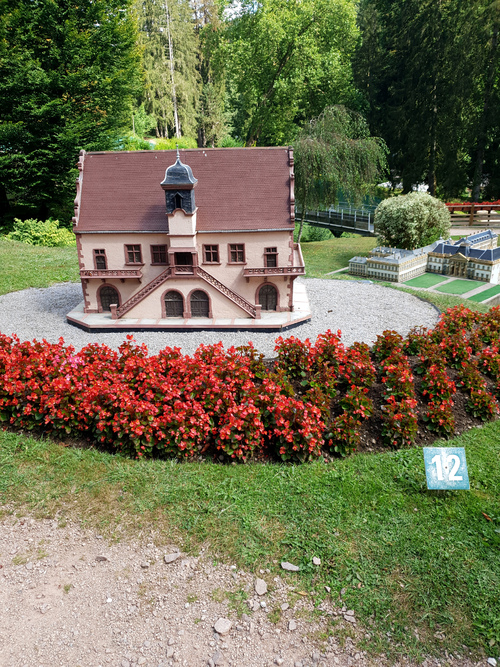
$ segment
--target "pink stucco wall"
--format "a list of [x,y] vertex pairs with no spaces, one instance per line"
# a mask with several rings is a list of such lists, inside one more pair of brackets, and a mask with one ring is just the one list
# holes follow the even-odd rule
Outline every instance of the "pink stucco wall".
[[[226,286],[243,297],[252,304],[256,303],[257,291],[266,281],[274,284],[278,291],[279,310],[289,310],[294,280],[289,276],[257,275],[246,278],[243,274],[244,269],[264,267],[264,248],[277,247],[279,267],[292,266],[294,262],[293,239],[290,231],[199,233],[194,237],[190,237],[191,228],[186,236],[162,234],[127,233],[119,234],[81,234],[81,269],[94,269],[93,249],[106,249],[107,269],[118,270],[136,268],[141,270],[143,276],[141,284],[137,279],[106,278],[106,283],[117,288],[123,303],[157,276],[167,267],[151,265],[150,245],[163,245],[179,247],[190,247],[195,242],[198,256],[198,265]],[[146,318],[159,319],[162,315],[162,298],[167,289],[176,289],[187,299],[194,289],[203,289],[210,296],[213,318],[245,318],[249,315],[207,282],[198,278],[184,278],[174,277],[167,280],[126,314],[126,318]],[[104,281],[99,278],[90,278],[86,286],[86,312],[98,311],[98,290]],[[126,244],[141,245],[143,266],[126,264],[125,249]],[[245,245],[245,264],[230,264],[228,246],[235,243]],[[219,264],[204,264],[203,245],[219,245]],[[173,231],[180,232],[176,223]]]

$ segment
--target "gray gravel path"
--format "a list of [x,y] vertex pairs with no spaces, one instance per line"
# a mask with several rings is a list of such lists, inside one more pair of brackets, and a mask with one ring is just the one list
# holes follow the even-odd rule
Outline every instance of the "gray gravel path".
[[[282,335],[315,340],[317,335],[329,329],[335,331],[341,328],[343,341],[347,346],[356,341],[372,344],[378,335],[386,329],[394,329],[404,335],[413,327],[418,325],[433,327],[439,318],[435,308],[411,295],[389,288],[357,281],[348,281],[304,279],[313,315],[310,322],[287,331]],[[0,296],[0,332],[9,335],[16,333],[21,340],[44,339],[55,343],[61,335],[67,344],[72,344],[78,349],[90,342],[101,342],[115,349],[124,341],[125,333],[91,333],[85,332],[67,323],[65,315],[83,300],[80,283],[61,283],[46,289],[31,289]],[[185,354],[192,354],[200,343],[210,344],[222,341],[225,347],[244,344],[251,339],[257,349],[269,357],[274,355],[274,341],[278,335],[270,333],[214,331],[181,333],[144,331],[133,333],[137,343],[146,343],[151,354],[167,346],[180,347]]]

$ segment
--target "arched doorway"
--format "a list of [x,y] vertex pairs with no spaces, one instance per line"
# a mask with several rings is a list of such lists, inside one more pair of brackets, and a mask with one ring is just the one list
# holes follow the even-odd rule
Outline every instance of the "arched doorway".
[[110,305],[113,304],[119,305],[120,303],[118,290],[110,285],[104,285],[99,292],[99,298],[101,306],[102,311],[110,311]]
[[260,288],[258,298],[258,302],[261,306],[263,311],[276,311],[277,307],[277,303],[278,299],[277,290],[275,286],[271,284],[265,284]]
[[166,293],[164,298],[165,308],[165,317],[183,317],[184,311],[184,301],[183,297],[179,292],[175,291],[170,291]]
[[209,300],[208,295],[204,292],[200,290],[197,290],[192,293],[190,300],[191,312],[191,317],[209,317]]

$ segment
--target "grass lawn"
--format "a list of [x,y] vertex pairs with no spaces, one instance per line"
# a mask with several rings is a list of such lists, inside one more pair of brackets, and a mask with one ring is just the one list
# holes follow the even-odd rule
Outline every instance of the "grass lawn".
[[436,290],[440,292],[449,294],[460,295],[464,294],[484,284],[480,281],[464,280],[457,279],[452,281],[441,287],[436,287]]
[[404,284],[413,287],[428,288],[443,282],[449,278],[441,275],[437,275],[429,273],[426,273],[422,275],[410,280],[405,282]]
[[377,239],[374,237],[365,237],[360,236],[349,238],[334,238],[320,242],[311,242],[301,244],[303,254],[306,266],[306,276],[318,278],[325,277],[325,274],[348,266],[349,260],[354,256],[358,255],[362,256],[366,255],[371,249],[377,245]]
[[47,287],[57,282],[79,281],[78,263],[76,247],[56,248],[36,247],[14,241],[10,241],[0,238],[0,295],[32,287]]
[[[456,654],[464,644],[478,651],[491,641],[500,642],[500,465],[500,427],[497,422],[446,444],[466,447],[471,491],[427,492],[421,449],[414,449],[375,455],[357,455],[331,464],[283,465],[226,465],[129,460],[92,450],[75,449],[0,431],[0,502],[15,507],[19,513],[30,511],[40,516],[72,517],[86,526],[95,527],[109,539],[138,538],[152,528],[166,541],[181,540],[185,550],[195,552],[200,544],[209,541],[213,555],[255,571],[268,566],[275,575],[282,559],[301,565],[301,572],[288,578],[292,584],[311,593],[318,605],[326,594],[324,585],[331,586],[334,601],[344,587],[344,602],[373,635],[365,642],[369,650],[414,656],[445,649]],[[313,556],[321,557],[322,567],[316,569],[311,562]],[[435,632],[442,632],[445,638],[436,648]]]
[[469,300],[477,302],[481,302],[494,296],[500,293],[500,285],[497,285],[470,297],[469,296]]
[[396,287],[393,285],[389,286],[399,289],[431,303],[437,307],[441,312],[458,305],[463,304],[468,308],[475,311],[486,312],[489,310],[489,306],[457,296],[445,294],[441,294],[435,291],[428,291],[426,292],[414,290],[410,288]]
[[[463,644],[478,654],[498,655],[500,633],[500,422],[495,422],[444,444],[466,447],[471,491],[427,492],[421,449],[412,449],[373,455],[356,455],[327,464],[318,462],[299,466],[279,464],[220,465],[194,462],[134,461],[90,449],[65,447],[51,441],[0,431],[0,505],[20,515],[71,517],[86,527],[95,527],[110,540],[146,538],[153,528],[167,541],[179,540],[186,551],[195,552],[202,543],[209,543],[213,556],[256,571],[267,566],[277,576],[281,559],[300,564],[300,573],[285,575],[299,591],[309,590],[318,606],[330,585],[335,604],[344,588],[343,604],[355,611],[360,624],[370,631],[364,646],[370,651],[418,658],[428,653],[464,655]],[[0,294],[27,287],[42,287],[58,280],[77,280],[76,250],[32,248],[0,241]],[[362,237],[303,244],[308,274],[317,277],[344,266],[354,254],[365,254],[377,241]],[[435,294],[431,297],[445,307],[461,301],[455,296]],[[321,568],[312,567],[312,556],[321,557]],[[483,304],[470,304],[479,309],[487,309]]]

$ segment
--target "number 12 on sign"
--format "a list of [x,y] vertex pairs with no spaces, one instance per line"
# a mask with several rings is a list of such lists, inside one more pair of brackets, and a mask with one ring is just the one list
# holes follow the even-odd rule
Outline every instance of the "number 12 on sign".
[[428,489],[443,489],[447,490],[460,489],[468,489],[470,488],[464,448],[430,448],[423,448],[424,458]]

